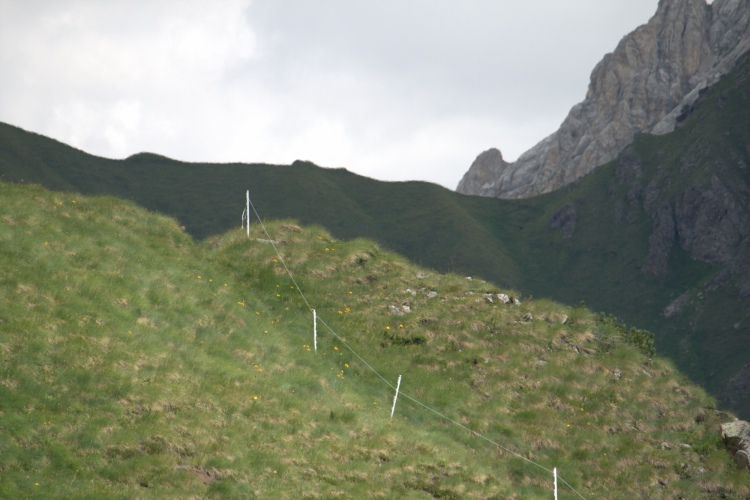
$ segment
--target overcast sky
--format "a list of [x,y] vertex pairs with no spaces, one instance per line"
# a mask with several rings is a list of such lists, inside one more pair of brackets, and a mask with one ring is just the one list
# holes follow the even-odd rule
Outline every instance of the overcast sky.
[[290,163],[300,158],[327,167],[339,167],[382,180],[428,180],[453,189],[476,156],[490,147],[500,148],[506,160],[512,160],[557,129],[571,107],[585,97],[590,73],[604,54],[613,50],[620,39],[655,14],[658,0],[209,0],[0,0],[0,120],[59,140],[96,155],[120,159],[145,150],[185,161]]

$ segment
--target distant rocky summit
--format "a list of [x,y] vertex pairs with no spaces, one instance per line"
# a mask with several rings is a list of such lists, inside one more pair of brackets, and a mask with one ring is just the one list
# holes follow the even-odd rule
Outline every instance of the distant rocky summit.
[[505,162],[499,150],[491,149],[479,155],[459,183],[456,191],[465,194],[504,198],[524,198],[551,191],[570,183],[613,159],[640,133],[665,134],[674,129],[681,115],[693,105],[702,90],[716,82],[733,68],[738,59],[750,48],[750,0],[716,0],[710,5],[704,0],[660,0],[656,13],[649,21],[622,39],[613,53],[607,54],[593,71],[586,98],[571,109],[558,131],[547,137],[512,163]]

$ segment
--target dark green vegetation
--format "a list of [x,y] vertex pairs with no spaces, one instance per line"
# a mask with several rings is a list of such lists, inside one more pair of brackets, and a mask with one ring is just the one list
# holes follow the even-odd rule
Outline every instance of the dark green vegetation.
[[746,61],[701,97],[698,104],[685,112],[680,129],[666,136],[638,138],[617,160],[566,188],[530,200],[505,201],[462,196],[431,184],[418,182],[386,183],[364,178],[342,169],[324,169],[303,161],[289,166],[234,164],[186,164],[151,154],[139,154],[120,161],[94,157],[51,140],[7,125],[0,125],[0,174],[6,181],[38,183],[55,190],[114,195],[178,218],[192,236],[201,239],[239,225],[241,208],[248,188],[261,216],[324,226],[337,238],[368,237],[410,258],[413,262],[439,270],[480,276],[500,286],[517,288],[527,294],[574,304],[584,301],[590,308],[615,314],[636,327],[655,332],[657,350],[675,361],[683,371],[721,400],[720,405],[750,416],[750,201],[750,107],[748,103],[750,62]]
[[[347,498],[552,498],[552,476],[544,469],[558,468],[562,477],[585,498],[742,498],[750,494],[746,473],[738,470],[719,442],[718,425],[732,416],[716,410],[714,400],[661,357],[648,358],[648,335],[624,329],[616,319],[542,299],[509,306],[484,295],[501,291],[484,281],[422,269],[369,240],[337,241],[321,227],[301,227],[290,221],[268,222],[268,230],[306,299],[341,338],[320,327],[319,350],[313,351],[311,315],[270,242],[247,238],[239,228],[196,244],[173,220],[112,197],[89,197],[0,182],[0,304],[0,498],[168,498],[172,497]],[[350,345],[391,384],[404,375],[395,418],[389,419],[393,390],[348,349]],[[416,399],[465,426],[452,425],[410,398]],[[560,499],[581,498],[561,485]]]

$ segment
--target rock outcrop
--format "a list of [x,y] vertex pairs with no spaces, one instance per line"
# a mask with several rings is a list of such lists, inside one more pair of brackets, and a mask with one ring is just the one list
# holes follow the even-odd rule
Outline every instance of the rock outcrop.
[[563,238],[572,238],[575,229],[577,218],[577,212],[574,206],[570,204],[565,204],[563,207],[554,213],[550,225],[550,229],[562,229]]
[[660,0],[656,13],[647,24],[641,26],[621,40],[614,52],[606,55],[593,71],[585,100],[572,108],[559,130],[543,140],[512,163],[505,162],[497,148],[480,154],[460,182],[456,190],[460,193],[503,198],[523,198],[551,191],[576,180],[599,166],[612,160],[632,141],[636,134],[644,132],[662,134],[673,130],[686,110],[697,100],[701,91],[732,69],[739,57],[750,49],[750,3],[746,0],[715,0],[710,6],[703,0]]
[[736,420],[721,426],[721,438],[727,448],[732,454],[735,461],[740,467],[746,469],[750,468],[750,423],[740,420]]

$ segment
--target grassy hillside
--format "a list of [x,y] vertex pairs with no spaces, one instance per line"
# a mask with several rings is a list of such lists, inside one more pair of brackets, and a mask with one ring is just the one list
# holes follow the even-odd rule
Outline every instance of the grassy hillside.
[[[291,221],[266,222],[271,242],[249,238],[238,229],[196,244],[175,221],[110,197],[92,198],[0,182],[0,250],[4,267],[0,277],[0,471],[0,497],[154,498],[219,496],[277,498],[383,497],[416,498],[550,498],[553,466],[570,486],[561,485],[560,498],[741,498],[750,494],[745,473],[738,471],[718,441],[718,424],[732,416],[715,410],[715,402],[663,358],[647,358],[613,319],[545,300],[525,300],[510,306],[483,295],[500,291],[488,283],[420,268],[369,240],[338,241],[319,226],[302,227]],[[313,347],[311,316],[306,300],[332,330],[320,324],[317,353]],[[394,419],[389,416],[397,376],[404,375]]]

